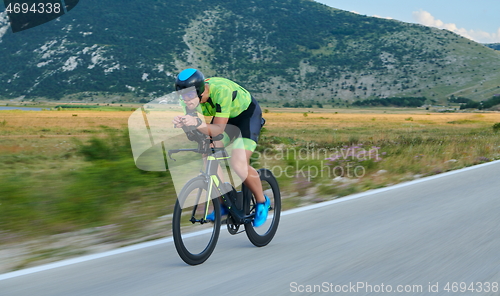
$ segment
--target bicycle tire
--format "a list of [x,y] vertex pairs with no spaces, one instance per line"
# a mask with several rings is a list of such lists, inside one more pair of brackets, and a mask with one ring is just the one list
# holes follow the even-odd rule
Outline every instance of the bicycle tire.
[[[259,169],[258,171],[263,187],[263,191],[271,200],[271,210],[269,210],[269,214],[273,217],[268,219],[265,224],[256,228],[253,226],[252,222],[244,224],[247,236],[251,243],[258,247],[262,247],[265,246],[271,242],[275,235],[278,227],[281,213],[281,196],[278,183],[272,172],[266,169]],[[248,215],[254,212],[256,201],[250,190],[245,185],[243,189],[244,190],[245,202],[244,200],[245,213]]]
[[[182,208],[180,200],[184,202],[190,198],[202,198],[206,199],[206,195],[208,187],[207,183],[203,177],[197,177],[187,182],[183,188],[176,203],[173,215],[172,226],[174,245],[179,255],[184,262],[190,265],[197,265],[206,261],[212,253],[216,245],[219,236],[221,223],[220,212],[220,203],[217,197],[206,202],[196,203],[190,207]],[[215,211],[215,221],[211,222],[194,222],[190,221],[190,216],[194,217],[199,220],[205,217],[205,212],[210,213]],[[195,196],[190,195],[194,192]],[[198,228],[207,228],[202,230]]]

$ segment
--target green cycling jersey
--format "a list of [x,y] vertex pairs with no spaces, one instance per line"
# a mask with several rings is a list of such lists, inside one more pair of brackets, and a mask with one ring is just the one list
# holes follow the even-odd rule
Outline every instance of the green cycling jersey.
[[206,116],[212,116],[226,118],[235,118],[248,108],[252,100],[249,92],[238,84],[228,79],[217,77],[205,79],[205,83],[209,85],[210,94],[209,92],[210,99],[205,103],[201,104],[203,114]]

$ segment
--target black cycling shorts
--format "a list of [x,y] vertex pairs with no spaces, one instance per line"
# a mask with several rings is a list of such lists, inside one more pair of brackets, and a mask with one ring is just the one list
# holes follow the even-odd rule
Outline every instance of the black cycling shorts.
[[[261,129],[265,121],[262,117],[262,112],[260,106],[256,100],[252,96],[252,100],[248,108],[237,116],[233,118],[229,118],[227,124],[235,126],[239,128],[244,144],[246,150],[253,151],[255,150],[260,134]],[[231,140],[239,136],[234,132],[234,129],[226,128],[225,132]]]

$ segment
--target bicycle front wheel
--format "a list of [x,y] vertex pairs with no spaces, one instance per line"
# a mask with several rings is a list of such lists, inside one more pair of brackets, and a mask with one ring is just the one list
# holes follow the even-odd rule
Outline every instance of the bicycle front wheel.
[[[211,255],[216,245],[219,235],[221,222],[220,217],[220,203],[218,198],[210,199],[208,195],[208,186],[204,178],[198,177],[188,182],[181,191],[174,210],[172,225],[174,243],[177,251],[182,260],[188,264],[195,265],[205,262]],[[206,221],[207,215],[211,214],[214,211],[214,217],[213,221]]]
[[[252,223],[247,223],[244,225],[247,236],[249,239],[255,246],[260,247],[267,245],[273,238],[277,230],[280,218],[281,208],[281,196],[277,180],[269,170],[265,169],[259,169],[258,172],[259,173],[263,191],[265,195],[269,198],[271,202],[267,221],[259,227],[254,227]],[[248,188],[244,188],[244,193],[246,197],[244,202],[245,212],[247,215],[254,214],[256,205],[256,199]]]

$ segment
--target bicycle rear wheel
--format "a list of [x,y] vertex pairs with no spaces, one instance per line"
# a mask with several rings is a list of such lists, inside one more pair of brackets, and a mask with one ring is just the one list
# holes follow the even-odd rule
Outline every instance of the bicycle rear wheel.
[[[280,218],[281,208],[281,196],[277,180],[269,170],[265,169],[259,169],[258,171],[262,185],[263,190],[265,195],[270,199],[271,203],[267,220],[261,227],[253,227],[252,222],[244,224],[246,233],[249,239],[255,246],[260,247],[267,245],[273,238],[277,230]],[[255,213],[256,199],[247,187],[243,187],[245,198],[244,204],[245,212],[247,215]]]
[[[216,245],[220,231],[221,220],[220,219],[220,203],[218,198],[208,200],[207,184],[203,178],[197,177],[188,182],[181,191],[174,210],[172,225],[174,243],[177,251],[182,260],[188,264],[195,265],[205,262],[211,255]],[[205,221],[206,215],[211,213],[215,210],[215,218],[213,222]]]

